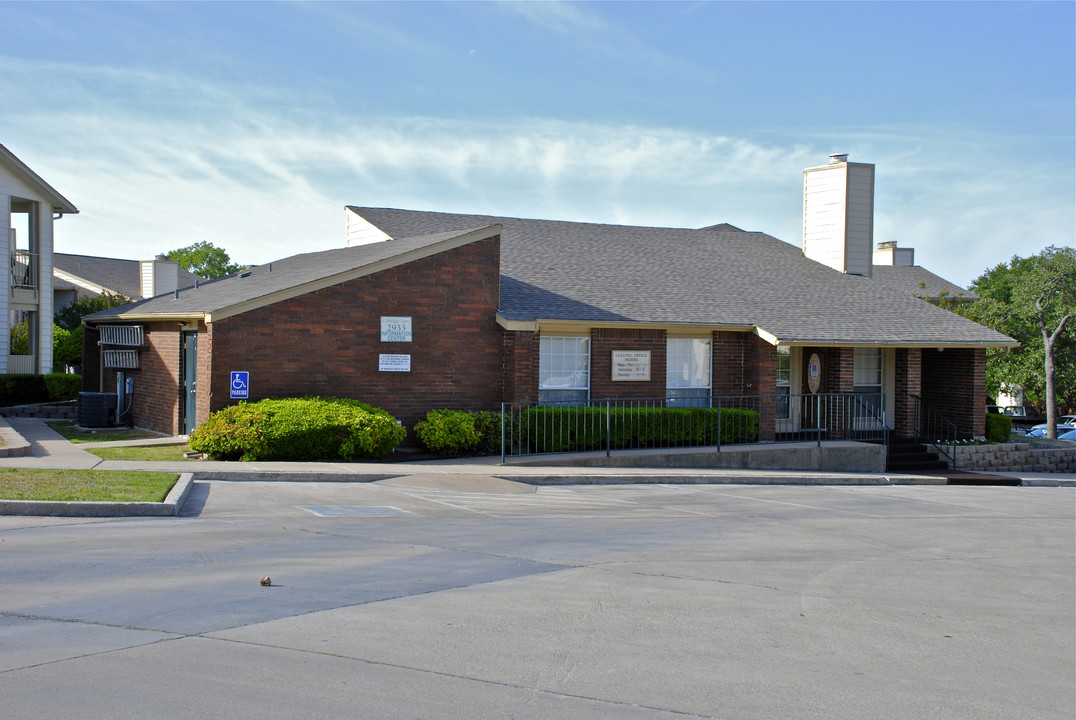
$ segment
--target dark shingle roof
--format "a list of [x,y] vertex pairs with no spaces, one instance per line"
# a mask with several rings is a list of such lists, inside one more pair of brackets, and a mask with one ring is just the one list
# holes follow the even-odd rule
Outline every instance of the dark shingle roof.
[[799,248],[762,233],[741,231],[722,225],[701,229],[655,228],[370,208],[349,208],[393,237],[497,223],[504,226],[501,248],[501,315],[508,320],[530,321],[542,319],[740,326],[754,326],[788,343],[989,344],[1014,344],[1010,338],[918,299],[909,292],[869,278],[843,274],[804,257]]
[[872,271],[873,279],[897,292],[905,292],[919,297],[937,300],[944,291],[948,299],[972,301],[978,299],[977,295],[962,287],[946,280],[920,266],[898,266],[874,265]]
[[[100,287],[113,294],[119,294],[132,299],[141,299],[141,273],[139,261],[132,260],[60,253],[53,253],[53,265],[57,269],[86,281],[90,284]],[[201,278],[180,267],[178,271],[178,288],[192,287]],[[68,284],[67,286],[76,287],[80,286]]]

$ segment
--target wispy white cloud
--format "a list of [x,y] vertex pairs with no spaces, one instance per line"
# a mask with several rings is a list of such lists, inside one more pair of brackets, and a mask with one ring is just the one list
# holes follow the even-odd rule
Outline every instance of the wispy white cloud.
[[[224,248],[239,262],[261,263],[291,254],[343,245],[343,205],[357,204],[619,223],[694,227],[727,222],[799,244],[802,168],[825,163],[829,152],[843,151],[878,166],[876,238],[916,247],[919,262],[962,284],[1015,253],[1029,255],[1049,244],[1072,244],[1074,181],[1065,162],[1043,157],[1029,164],[1020,139],[965,136],[955,140],[951,129],[925,128],[852,129],[779,143],[672,128],[567,121],[540,117],[459,120],[424,117],[353,117],[307,99],[297,105],[270,89],[216,84],[180,75],[84,66],[42,68],[0,57],[0,95],[12,101],[0,122],[0,139],[82,209],[82,216],[64,220],[57,233],[60,251],[138,258],[206,239]],[[166,103],[163,114],[143,112],[146,101]]]

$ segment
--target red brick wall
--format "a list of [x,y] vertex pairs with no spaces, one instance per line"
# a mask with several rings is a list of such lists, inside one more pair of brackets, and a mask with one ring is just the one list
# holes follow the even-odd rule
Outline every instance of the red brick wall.
[[[127,397],[129,421],[136,426],[170,434],[178,434],[180,334],[181,324],[176,322],[143,323],[145,343],[139,354],[139,368],[121,371],[134,382],[134,391]],[[83,354],[84,360],[83,389],[89,391],[116,392],[116,369],[105,369],[102,378],[98,345],[99,333],[97,329],[85,328]]]
[[895,352],[895,367],[894,398],[890,399],[890,405],[893,409],[893,431],[895,436],[901,438],[910,438],[914,437],[915,411],[915,402],[911,395],[920,396],[922,391],[922,374],[921,367],[922,351],[917,348],[906,349],[898,348]]
[[504,402],[536,402],[538,398],[539,337],[537,333],[504,331],[504,353],[503,362]]
[[712,346],[712,391],[714,395],[727,396],[744,394],[743,390],[745,381],[744,366],[746,358],[746,333],[718,331],[713,333]]
[[[666,336],[664,330],[651,330],[620,328],[596,328],[591,330],[591,398],[664,398],[666,391]],[[650,381],[612,381],[612,351],[650,351]]]
[[971,349],[947,349],[941,352],[925,348],[922,352],[922,395],[924,403],[946,417],[956,425],[960,434],[969,437],[985,435],[985,350]]
[[[495,319],[499,300],[499,237],[473,243],[388,270],[217,321],[208,335],[212,353],[199,351],[201,357],[212,357],[211,376],[203,387],[210,387],[209,411],[231,404],[228,385],[231,371],[249,371],[251,399],[309,395],[352,397],[388,410],[409,426],[424,418],[427,411],[436,408],[498,410],[502,392],[502,332]],[[413,343],[380,342],[380,316],[412,316]],[[380,372],[380,353],[411,355],[411,372]]]

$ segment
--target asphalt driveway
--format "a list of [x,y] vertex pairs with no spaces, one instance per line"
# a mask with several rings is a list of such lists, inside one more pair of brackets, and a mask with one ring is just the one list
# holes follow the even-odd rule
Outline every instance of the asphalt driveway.
[[441,475],[367,483],[198,481],[180,518],[116,519],[0,518],[0,713],[6,718],[511,718],[1059,718],[1076,717],[1076,491],[1070,488],[634,485],[534,487],[495,478]]

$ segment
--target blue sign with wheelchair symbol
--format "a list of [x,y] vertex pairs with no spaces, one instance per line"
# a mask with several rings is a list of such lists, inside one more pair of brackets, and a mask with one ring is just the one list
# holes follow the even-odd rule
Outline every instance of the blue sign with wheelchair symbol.
[[230,390],[230,395],[231,399],[249,399],[249,372],[243,371],[231,371]]

